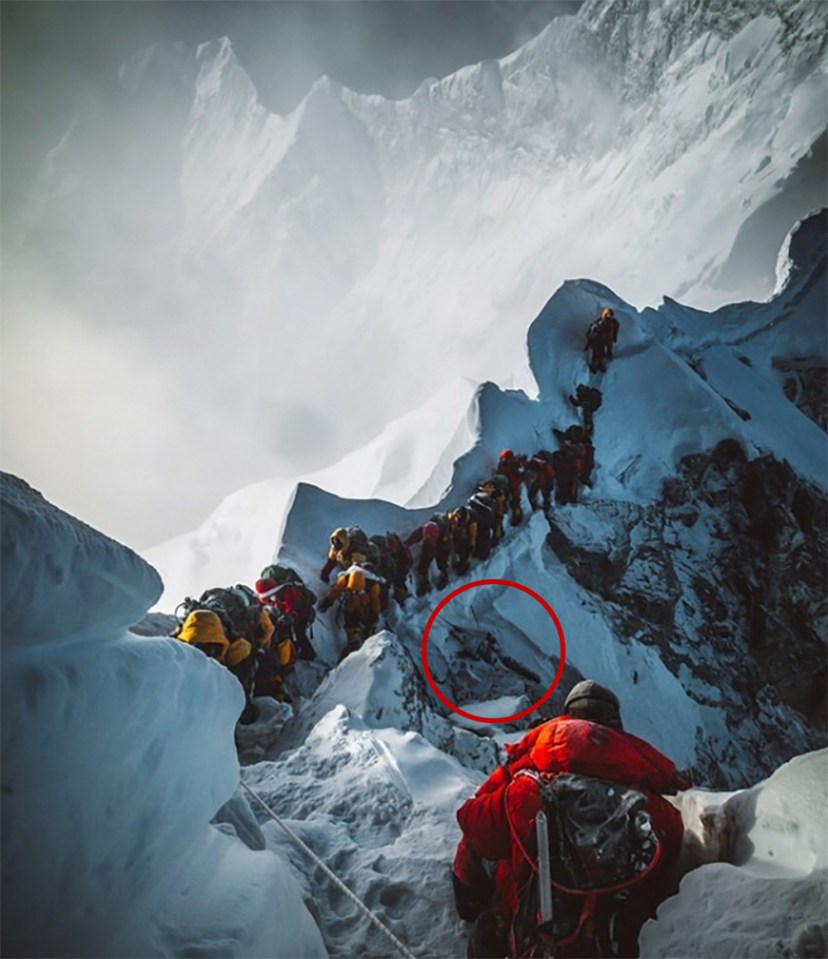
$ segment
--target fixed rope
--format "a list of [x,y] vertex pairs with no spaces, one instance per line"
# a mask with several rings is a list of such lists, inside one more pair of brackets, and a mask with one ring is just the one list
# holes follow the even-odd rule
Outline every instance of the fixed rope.
[[407,948],[381,921],[334,873],[313,851],[272,809],[250,786],[241,780],[241,787],[261,805],[272,819],[283,829],[296,845],[304,851],[323,871],[326,875],[367,917],[395,946],[406,959],[416,959]]

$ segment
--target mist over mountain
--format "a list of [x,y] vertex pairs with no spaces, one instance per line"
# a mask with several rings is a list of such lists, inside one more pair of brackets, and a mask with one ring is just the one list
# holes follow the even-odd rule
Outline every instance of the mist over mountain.
[[[64,503],[139,546],[194,526],[222,497],[252,480],[300,474],[334,462],[460,378],[534,390],[519,332],[564,279],[597,275],[628,301],[644,307],[667,294],[704,309],[741,298],[765,299],[774,290],[776,249],[798,217],[823,203],[825,175],[824,10],[816,4],[729,4],[725,10],[676,1],[662,5],[587,3],[576,17],[559,17],[516,53],[424,84],[406,101],[352,93],[323,77],[285,117],[266,111],[228,42],[158,44],[121,66],[119,92],[76,120],[48,159],[20,221],[4,233],[6,344],[3,445],[5,464],[62,493]],[[116,487],[126,492],[130,511],[96,490]]]

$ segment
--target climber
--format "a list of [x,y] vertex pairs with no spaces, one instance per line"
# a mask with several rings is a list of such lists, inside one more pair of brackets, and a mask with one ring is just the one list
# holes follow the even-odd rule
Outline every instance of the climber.
[[478,489],[467,499],[467,507],[477,528],[473,553],[475,558],[483,560],[487,559],[491,551],[493,526],[496,520],[496,513],[497,507],[493,498],[488,494]]
[[602,312],[601,317],[601,321],[607,328],[607,334],[608,345],[607,350],[608,358],[611,359],[613,355],[613,350],[614,346],[617,342],[619,330],[619,323],[614,311],[610,308],[605,308]]
[[287,625],[295,645],[298,658],[304,660],[314,660],[316,654],[310,642],[307,631],[315,619],[316,594],[306,587],[299,576],[291,569],[271,564],[261,572],[270,574],[257,581],[255,588],[260,601],[267,610],[278,630],[283,629],[283,624]]
[[330,536],[330,548],[326,562],[319,575],[323,582],[328,583],[331,572],[338,566],[343,571],[353,564],[367,561],[368,553],[367,537],[359,527],[337,528]]
[[477,524],[469,508],[465,506],[461,506],[449,513],[449,518],[452,528],[452,538],[454,554],[454,568],[461,576],[469,570],[472,556],[475,549],[477,533]]
[[291,615],[282,613],[276,605],[264,605],[263,610],[269,616],[273,626],[272,637],[267,644],[258,648],[258,666],[255,677],[253,691],[255,697],[270,697],[280,702],[291,703],[291,698],[285,690],[285,679],[294,668],[297,657],[297,647],[294,638],[294,628]]
[[505,477],[508,483],[509,495],[510,520],[512,526],[521,525],[523,518],[521,495],[525,464],[525,457],[515,455],[512,450],[506,449],[501,452],[496,473]]
[[319,604],[319,611],[326,612],[337,600],[341,600],[346,638],[346,646],[341,659],[360,647],[364,641],[376,629],[381,609],[381,584],[379,576],[368,562],[353,565],[338,575],[336,582],[327,595]]
[[404,604],[409,594],[407,580],[413,561],[411,551],[403,542],[399,535],[393,532],[386,532],[387,545],[394,563],[395,571],[393,586],[395,600],[400,605]]
[[582,408],[583,414],[583,426],[586,437],[591,438],[594,431],[593,415],[600,407],[602,403],[602,394],[600,390],[580,383],[576,389],[574,396],[569,395],[569,400],[573,406]]
[[448,582],[449,570],[449,561],[452,549],[451,528],[443,528],[438,521],[433,518],[413,531],[404,542],[409,547],[420,544],[420,551],[415,565],[417,577],[416,595],[422,597],[431,590],[430,569],[432,561],[436,562],[439,573],[436,585],[438,589],[444,589]]
[[603,310],[599,318],[592,322],[587,330],[585,350],[592,351],[588,364],[590,372],[595,373],[605,371],[609,360],[612,356],[613,345],[617,339],[618,329],[618,323],[612,310],[607,308]]
[[509,506],[510,494],[509,483],[505,476],[496,473],[491,479],[479,484],[477,491],[486,494],[491,500],[493,504],[491,523],[491,548],[495,547],[504,536],[504,519]]
[[368,561],[379,574],[382,579],[381,590],[381,608],[384,613],[390,602],[392,587],[396,578],[396,565],[393,554],[389,545],[387,535],[375,534],[370,537],[368,545]]
[[573,424],[566,431],[552,430],[562,445],[561,448],[569,458],[576,481],[584,485],[591,486],[591,474],[594,467],[594,447],[587,435],[585,428],[577,424]]
[[[618,940],[627,955],[633,955],[640,925],[664,896],[681,847],[683,832],[681,813],[662,797],[690,787],[669,759],[645,741],[623,730],[619,701],[614,693],[590,679],[577,683],[566,697],[562,715],[533,727],[516,745],[508,746],[506,759],[456,814],[463,833],[452,868],[456,906],[461,919],[476,920],[468,955],[501,957],[507,952],[506,933],[511,927],[513,939],[537,933],[535,916],[522,907],[538,868],[526,850],[534,850],[534,821],[550,784],[565,774],[594,778],[638,790],[640,803],[649,815],[649,828],[660,844],[660,853],[628,888],[631,897],[618,919]],[[493,873],[484,866],[484,859],[495,862]],[[552,863],[552,879],[562,871]],[[579,898],[575,916],[576,924],[581,911]],[[599,954],[575,951],[564,955]]]
[[551,499],[555,481],[555,471],[552,461],[553,453],[547,450],[538,450],[529,460],[527,464],[524,477],[527,484],[527,494],[532,511],[538,509],[542,505],[544,512],[548,512],[551,507]]
[[551,463],[555,473],[555,500],[558,505],[563,505],[577,502],[577,482],[581,468],[581,464],[573,450],[570,443],[562,448],[554,451],[551,455]]
[[[254,721],[257,712],[252,702],[255,677],[259,663],[254,644],[244,636],[229,640],[221,618],[216,611],[204,608],[197,608],[190,611],[172,634],[176,638],[199,649],[207,656],[222,664],[234,675],[241,685],[245,696],[245,706],[238,721],[244,725]],[[263,634],[263,640],[269,644],[272,628]]]

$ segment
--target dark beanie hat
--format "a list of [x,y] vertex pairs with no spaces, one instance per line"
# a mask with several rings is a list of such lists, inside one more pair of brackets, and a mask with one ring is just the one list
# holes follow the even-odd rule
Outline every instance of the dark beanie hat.
[[582,719],[599,723],[619,729],[623,729],[620,713],[620,704],[616,695],[609,689],[592,680],[583,680],[575,685],[567,696],[563,706],[564,713]]

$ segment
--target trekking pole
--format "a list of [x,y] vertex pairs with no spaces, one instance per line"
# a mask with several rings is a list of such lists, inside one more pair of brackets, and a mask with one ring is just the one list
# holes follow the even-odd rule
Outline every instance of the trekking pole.
[[273,820],[282,828],[298,847],[304,851],[325,874],[368,918],[394,945],[405,959],[417,959],[398,938],[381,921],[333,872],[303,841],[298,835],[289,828],[286,824],[255,791],[244,782],[240,781],[241,787],[262,806]]
[[538,876],[541,924],[547,923],[552,917],[551,875],[548,839],[548,824],[546,814],[541,810],[536,817],[536,833],[538,853]]

